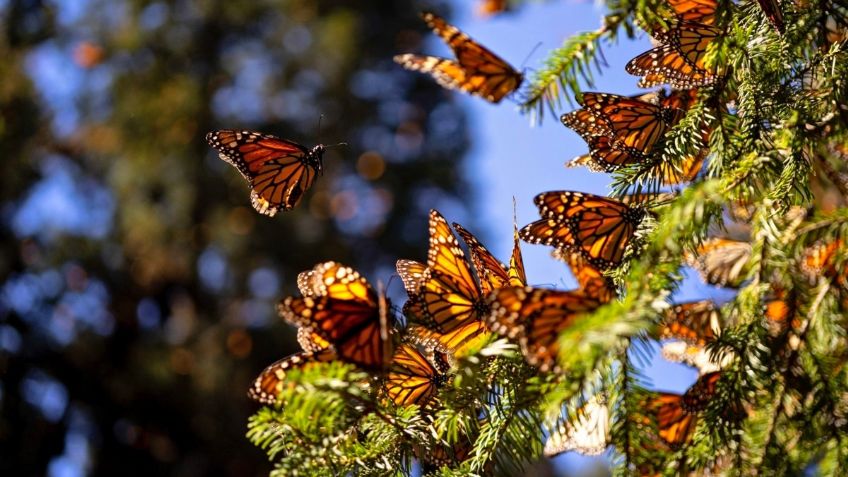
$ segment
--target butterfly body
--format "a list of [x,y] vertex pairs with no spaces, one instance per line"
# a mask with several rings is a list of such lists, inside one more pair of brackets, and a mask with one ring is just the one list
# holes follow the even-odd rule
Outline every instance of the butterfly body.
[[523,75],[498,56],[472,39],[437,15],[426,12],[421,15],[431,29],[445,41],[455,54],[457,60],[409,54],[399,55],[394,58],[395,62],[410,70],[429,74],[442,86],[448,89],[457,89],[483,98],[492,103],[498,103],[506,96],[517,90],[523,82]]
[[206,134],[208,144],[217,150],[221,159],[237,168],[251,186],[251,202],[254,208],[262,214],[273,216],[279,210],[290,210],[298,204],[317,176],[323,175],[323,156],[326,147],[320,144],[309,149],[295,142],[256,132],[241,130],[220,130]]

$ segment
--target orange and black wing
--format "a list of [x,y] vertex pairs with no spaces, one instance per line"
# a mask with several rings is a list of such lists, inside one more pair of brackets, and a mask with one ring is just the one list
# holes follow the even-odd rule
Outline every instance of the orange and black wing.
[[617,296],[617,292],[611,279],[605,276],[596,268],[591,265],[580,253],[564,251],[556,248],[553,253],[554,257],[564,262],[568,265],[578,284],[579,290],[585,295],[595,299],[602,303],[608,303]]
[[340,359],[359,365],[367,369],[381,369],[386,366],[391,355],[392,343],[388,336],[388,325],[382,301],[362,276],[351,268],[335,262],[326,262],[315,266],[313,278],[317,282],[313,286],[318,292],[315,296],[289,297],[283,300],[278,306],[279,314],[294,325],[308,328],[320,337],[333,345]]
[[426,319],[425,325],[440,333],[447,333],[481,317],[484,311],[482,307],[482,295],[471,271],[471,267],[449,225],[442,215],[433,209],[430,214],[428,264],[429,276],[420,292]]
[[713,302],[709,300],[684,303],[673,306],[669,311],[659,330],[659,339],[679,339],[695,345],[702,346],[717,336],[720,331],[720,318],[719,313]]
[[481,291],[486,294],[497,288],[508,286],[510,281],[509,272],[506,266],[494,257],[489,250],[480,243],[474,235],[457,223],[453,223],[454,228],[467,246],[469,251],[472,263],[476,271],[479,280]]
[[248,181],[251,188],[251,201],[254,208],[261,213],[272,216],[279,210],[289,210],[296,206],[322,170],[323,146],[317,146],[311,151],[296,143],[273,136],[248,131],[226,130],[218,130],[207,134],[206,139],[209,144],[218,151],[221,159],[235,166]]
[[391,366],[386,376],[384,388],[389,398],[398,405],[405,406],[413,404],[425,406],[447,380],[447,376],[432,363],[428,359],[413,343],[403,343],[398,348],[392,358]]
[[422,18],[448,45],[453,51],[456,57],[456,61],[433,57],[413,55],[400,55],[395,57],[395,61],[408,69],[430,74],[443,86],[450,89],[458,89],[483,98],[490,102],[497,103],[520,87],[524,76],[499,57],[441,18],[431,13],[423,13]]
[[685,21],[699,23],[706,25],[710,25],[714,24],[715,16],[717,5],[716,0],[667,0],[670,5],[679,19]]
[[719,34],[719,30],[709,26],[696,23],[681,22],[665,33],[655,35],[661,43],[661,45],[638,56],[628,62],[625,68],[628,73],[644,77],[639,84],[643,88],[666,83],[675,88],[685,89],[712,84],[718,79],[715,73],[706,67],[705,58],[707,47]]
[[717,390],[717,385],[721,375],[721,371],[717,371],[701,375],[696,382],[683,394],[681,404],[685,411],[692,413],[700,412],[706,409],[710,402],[716,394]]
[[620,201],[590,194],[564,191],[544,193],[536,197],[536,202],[542,215],[562,217],[561,221],[567,224],[571,230],[574,243],[573,249],[579,251],[594,267],[603,270],[620,264],[625,251],[645,213],[640,207],[632,208]]
[[328,349],[323,351],[313,352],[301,352],[282,359],[266,367],[262,372],[255,380],[248,392],[248,396],[252,399],[264,404],[274,404],[284,388],[285,384],[286,373],[293,369],[302,369],[316,362],[329,362],[336,358],[333,350]]
[[684,409],[681,395],[670,393],[659,393],[657,397],[650,403],[650,408],[655,412],[659,436],[668,444],[674,448],[678,447],[689,441],[696,428],[698,419],[697,413],[688,412]]
[[610,137],[614,147],[626,150],[632,154],[648,154],[659,139],[681,118],[677,110],[668,109],[652,103],[628,97],[603,93],[588,93],[583,94],[580,101],[586,110],[591,111],[594,115],[604,118],[612,130]]
[[517,339],[528,362],[543,371],[556,370],[556,362],[559,334],[584,314],[592,311],[600,306],[599,302],[578,292],[566,292],[529,287],[510,287],[497,290],[490,296],[492,310],[488,319],[489,325],[493,332],[512,339]]

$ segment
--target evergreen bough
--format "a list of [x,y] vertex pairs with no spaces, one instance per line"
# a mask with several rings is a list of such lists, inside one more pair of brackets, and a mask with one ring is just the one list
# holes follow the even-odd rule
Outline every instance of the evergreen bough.
[[[564,422],[578,422],[581,405],[594,396],[602,396],[610,412],[609,448],[614,475],[707,475],[796,475],[811,471],[823,475],[843,475],[848,469],[848,345],[846,330],[848,299],[843,245],[848,239],[848,126],[848,56],[845,32],[848,9],[836,0],[781,2],[786,31],[777,33],[755,1],[719,1],[716,24],[724,34],[709,46],[707,64],[721,74],[718,83],[698,90],[699,101],[662,141],[654,155],[657,163],[675,164],[702,148],[703,127],[711,129],[707,171],[668,203],[654,208],[655,218],[640,226],[640,244],[623,266],[610,273],[624,294],[564,331],[560,338],[560,373],[537,374],[508,339],[494,339],[456,359],[454,380],[440,391],[437,408],[398,407],[378,396],[378,378],[338,361],[291,371],[277,405],[262,408],[250,419],[248,438],[267,452],[274,465],[273,475],[411,475],[417,461],[428,475],[452,476],[514,474],[541,456],[545,438]],[[680,447],[658,445],[656,422],[646,405],[652,395],[643,372],[651,349],[647,345],[669,308],[669,298],[681,280],[680,267],[707,237],[726,226],[728,212],[744,205],[752,250],[737,296],[721,306],[722,332],[706,349],[716,362],[724,362],[717,390],[701,413],[692,440]],[[622,35],[633,37],[638,26],[663,24],[668,8],[659,0],[609,0],[601,29],[575,35],[553,52],[524,88],[522,110],[538,122],[549,112],[555,116],[606,67],[601,50]],[[617,170],[612,177],[614,195],[659,190],[661,178],[655,167],[634,166]],[[805,274],[801,272],[811,248],[823,243],[838,243],[830,273]],[[783,324],[771,323],[763,310],[778,292],[790,312]]]

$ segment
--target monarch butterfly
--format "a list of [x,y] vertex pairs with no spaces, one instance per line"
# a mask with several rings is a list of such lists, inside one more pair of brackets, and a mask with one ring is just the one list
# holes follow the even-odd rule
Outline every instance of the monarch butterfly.
[[658,333],[660,339],[675,339],[682,340],[697,346],[704,346],[709,341],[715,338],[720,331],[720,315],[713,302],[709,300],[689,302],[676,305],[671,308],[661,326]]
[[716,392],[716,386],[720,376],[720,371],[702,375],[683,395],[671,393],[659,393],[649,406],[656,414],[659,436],[672,447],[676,447],[688,442],[696,427],[697,423],[698,413],[704,410]]
[[543,244],[574,251],[581,253],[594,267],[603,270],[619,265],[625,252],[645,214],[645,210],[639,206],[631,207],[621,201],[585,193],[566,191],[553,191],[540,194],[533,200],[539,209],[542,219],[526,226],[518,233],[521,238],[530,243]]
[[628,62],[625,68],[628,73],[644,77],[639,83],[639,87],[651,87],[665,82],[675,88],[690,88],[713,84],[718,78],[714,72],[706,67],[705,56],[707,46],[721,33],[718,29],[698,23],[686,22],[679,22],[666,32],[657,32],[653,35],[660,41],[661,45],[637,56]]
[[581,454],[590,456],[600,454],[606,449],[608,442],[610,417],[608,408],[602,395],[594,395],[585,404],[576,410],[574,418],[565,422],[552,432],[545,444],[544,455],[550,458],[569,451],[575,451]]
[[405,406],[412,404],[424,406],[433,398],[439,388],[446,384],[449,378],[445,371],[448,367],[446,356],[437,351],[433,353],[434,360],[438,360],[439,365],[432,362],[411,342],[401,343],[391,360],[391,366],[385,378],[384,388],[389,398],[398,405]]
[[431,210],[429,224],[429,245],[427,266],[411,260],[398,260],[397,269],[407,291],[409,299],[404,306],[404,314],[423,326],[414,328],[417,333],[427,338],[435,339],[452,352],[460,353],[484,338],[486,329],[481,319],[488,311],[482,292],[471,271],[471,267],[445,218],[435,210]]
[[310,150],[295,142],[251,131],[221,130],[207,133],[206,141],[219,152],[219,157],[237,168],[250,185],[251,191],[251,203],[258,212],[273,217],[279,210],[290,210],[298,204],[317,176],[323,174],[323,154],[326,147],[320,144],[315,146]]
[[313,269],[298,277],[298,284],[313,292],[302,297],[287,297],[278,304],[278,312],[286,320],[309,331],[331,345],[341,359],[371,370],[381,370],[389,364],[392,353],[392,343],[389,337],[388,310],[389,306],[385,297],[376,293],[365,279],[356,271],[339,263],[330,261],[316,265]]
[[578,284],[579,291],[588,296],[597,300],[601,303],[608,303],[618,295],[614,285],[609,277],[604,276],[600,271],[588,263],[584,257],[579,253],[566,251],[559,249],[555,249],[551,254],[557,259],[566,263],[569,267]]
[[679,20],[707,25],[713,25],[714,23],[717,4],[715,0],[667,0]]
[[320,350],[300,352],[282,359],[266,367],[255,380],[248,392],[250,398],[264,404],[274,404],[284,388],[286,373],[292,369],[305,369],[315,363],[333,361],[337,356],[333,349],[328,348]]
[[738,287],[744,279],[743,273],[752,253],[751,243],[723,238],[709,238],[699,246],[694,254],[687,251],[684,255],[685,262],[698,271],[704,281],[710,284],[722,286]]
[[[624,149],[633,155],[647,156],[656,143],[681,117],[681,111],[637,99],[611,94],[586,92],[582,95],[579,101],[583,108],[602,120],[601,124],[606,123],[611,131],[610,135],[613,146]],[[563,124],[578,131],[582,130],[583,126],[579,121],[583,116],[569,113],[561,117]]]
[[467,245],[482,291],[485,295],[495,289],[507,286],[521,286],[526,285],[526,277],[519,242],[517,236],[514,237],[513,250],[508,268],[499,261],[481,244],[477,238],[458,223],[452,223],[453,227]]
[[723,354],[721,359],[713,360],[713,358],[706,348],[702,346],[693,345],[684,341],[671,341],[662,344],[661,350],[661,354],[663,358],[671,362],[684,364],[692,367],[698,370],[699,374],[704,374],[719,371],[731,362],[734,356],[731,353]]
[[567,292],[528,287],[510,287],[497,290],[490,295],[491,313],[488,318],[489,327],[493,332],[518,341],[526,360],[542,372],[557,371],[556,359],[559,348],[558,342],[559,334],[578,319],[582,315],[590,312],[600,306],[600,302],[579,292]]
[[432,30],[444,40],[453,51],[456,57],[456,61],[436,57],[407,54],[395,56],[393,60],[407,69],[429,74],[434,77],[439,84],[448,89],[458,89],[483,98],[493,103],[498,103],[505,97],[519,88],[523,80],[523,75],[502,59],[441,18],[431,13],[425,12],[420,15]]
[[842,246],[842,241],[838,239],[834,240],[819,242],[804,250],[800,266],[802,272],[812,281],[816,280],[822,276],[832,278],[838,275],[836,264],[837,253]]

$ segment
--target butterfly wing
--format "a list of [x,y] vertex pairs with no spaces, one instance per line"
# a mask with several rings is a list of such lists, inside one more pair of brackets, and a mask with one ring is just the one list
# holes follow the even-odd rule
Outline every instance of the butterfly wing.
[[316,352],[301,352],[282,359],[266,367],[255,380],[248,392],[250,398],[261,403],[270,405],[275,403],[280,393],[284,389],[286,373],[293,369],[303,369],[316,362],[329,362],[336,358],[333,350],[328,349]]
[[673,87],[685,89],[712,84],[717,80],[715,74],[707,69],[704,61],[707,45],[718,36],[719,31],[711,27],[694,23],[682,22],[666,33],[656,36],[663,44],[642,54],[629,61],[625,68],[628,73],[644,77],[638,86],[647,87],[667,83]]
[[600,305],[598,301],[576,292],[566,292],[529,287],[509,287],[497,290],[490,296],[492,310],[488,319],[489,325],[493,332],[512,339],[517,339],[528,362],[544,372],[555,369],[559,334],[579,317],[595,309]]
[[322,148],[315,151],[309,151],[299,144],[272,136],[249,131],[219,130],[207,134],[206,139],[209,144],[218,151],[220,158],[236,167],[249,182],[251,189],[251,201],[254,208],[262,214],[273,216],[279,210],[290,210],[298,204],[305,191],[309,189],[322,168]]
[[648,154],[654,145],[680,117],[674,111],[655,104],[628,97],[602,93],[587,93],[582,94],[581,104],[595,115],[604,118],[612,130],[611,139],[616,147],[625,149],[632,153]]
[[610,419],[608,406],[597,396],[592,396],[584,405],[577,409],[573,418],[563,423],[556,429],[551,434],[545,445],[544,455],[550,458],[569,451],[575,451],[581,454],[590,456],[601,454],[606,448],[608,444]]
[[686,263],[698,271],[704,281],[715,285],[735,287],[739,286],[744,279],[743,273],[752,253],[752,248],[750,243],[722,238],[709,238],[701,245],[694,254],[687,252],[683,255]]
[[661,393],[650,403],[655,413],[657,422],[659,437],[674,448],[678,447],[688,441],[694,432],[697,424],[697,414],[688,412],[683,408],[681,395],[670,393]]
[[684,21],[700,23],[706,25],[714,25],[715,15],[717,4],[715,0],[666,0],[670,5],[679,19]]
[[431,29],[444,40],[453,51],[457,59],[453,61],[439,58],[410,55],[402,55],[395,57],[395,61],[408,69],[430,74],[443,86],[450,89],[458,89],[483,98],[496,104],[506,96],[519,88],[524,77],[502,59],[441,18],[431,13],[423,13],[422,17]]
[[445,376],[420,352],[416,346],[410,343],[403,343],[397,349],[392,359],[392,363],[385,380],[384,387],[388,397],[398,405],[404,406],[415,404],[422,406],[426,405],[445,382]]
[[363,277],[353,269],[335,262],[326,262],[316,266],[313,270],[311,288],[317,292],[314,296],[296,297],[287,297],[278,306],[279,313],[283,318],[297,326],[306,327],[334,346],[340,358],[368,369],[381,369],[388,363],[392,347],[391,340],[386,339],[388,332],[384,307],[381,300]]
[[685,341],[691,344],[703,347],[720,332],[720,314],[711,300],[684,303],[673,306],[669,311],[659,330],[659,339],[676,339]]
[[510,265],[508,273],[509,278],[508,282],[510,286],[523,286],[527,285],[527,280],[520,245],[520,239],[517,228],[514,224],[514,240],[513,249],[510,260]]
[[612,281],[589,263],[580,253],[565,251],[558,249],[553,252],[554,257],[566,263],[569,267],[578,284],[580,291],[584,294],[597,300],[601,303],[607,303],[616,297],[617,293]]
[[457,223],[453,223],[454,228],[466,244],[470,253],[471,259],[478,277],[482,292],[486,294],[495,289],[508,285],[510,281],[509,270],[486,249],[477,239],[474,235]]

